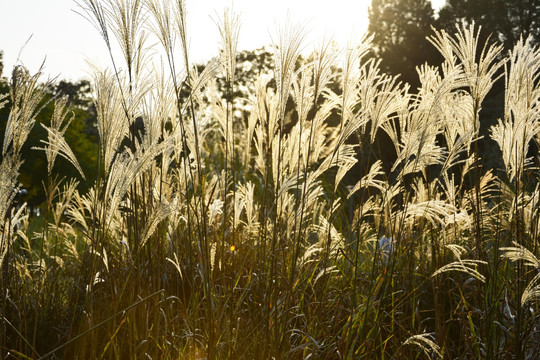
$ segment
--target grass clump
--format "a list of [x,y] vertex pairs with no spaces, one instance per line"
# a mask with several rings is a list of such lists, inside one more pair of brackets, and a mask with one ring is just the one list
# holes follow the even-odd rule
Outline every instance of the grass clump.
[[[287,24],[279,31],[274,50],[274,71],[255,78],[248,99],[237,99],[236,54],[240,19],[227,11],[218,23],[221,38],[220,55],[203,69],[191,66],[187,46],[186,11],[184,2],[82,0],[80,11],[93,21],[109,49],[119,46],[123,58],[111,56],[112,70],[95,70],[93,80],[99,145],[96,182],[83,194],[76,187],[86,177],[62,136],[69,122],[65,99],[58,99],[43,149],[49,162],[46,210],[39,228],[31,227],[26,208],[15,202],[21,147],[31,129],[43,94],[38,75],[31,76],[21,66],[14,69],[10,89],[11,111],[3,144],[0,177],[1,354],[3,358],[348,358],[527,358],[538,354],[538,250],[540,186],[533,150],[540,144],[539,75],[540,51],[522,39],[505,58],[499,45],[480,46],[475,25],[457,27],[455,35],[436,31],[430,40],[445,59],[439,67],[425,65],[418,69],[421,88],[414,89],[379,70],[379,61],[369,57],[370,37],[338,53],[324,42],[307,61],[300,56],[302,29]],[[498,146],[504,168],[483,170],[479,146],[482,103],[500,77],[506,84],[504,115],[489,133]],[[80,179],[55,179],[53,164],[59,154],[80,171]],[[153,66],[149,43],[154,37],[163,48],[163,67]],[[381,136],[390,140],[391,161],[379,147]]]

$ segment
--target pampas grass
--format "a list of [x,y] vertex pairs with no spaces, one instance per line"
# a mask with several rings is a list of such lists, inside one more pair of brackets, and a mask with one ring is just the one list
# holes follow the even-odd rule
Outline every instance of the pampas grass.
[[[443,63],[419,66],[420,87],[415,89],[380,70],[378,61],[370,57],[370,36],[340,51],[324,40],[308,59],[301,56],[303,29],[288,22],[277,30],[273,73],[257,75],[247,99],[237,92],[237,42],[241,34],[239,17],[228,10],[216,21],[222,42],[216,57],[203,68],[190,64],[186,4],[182,1],[80,0],[78,10],[96,26],[111,54],[111,69],[93,69],[93,92],[99,138],[98,177],[85,193],[77,191],[77,181],[87,181],[63,136],[71,120],[66,100],[58,98],[43,147],[48,159],[47,208],[39,219],[29,217],[25,205],[16,202],[21,150],[44,100],[39,74],[31,75],[22,67],[16,67],[11,78],[10,111],[0,162],[0,353],[2,358],[246,358],[323,358],[328,359],[389,358],[491,358],[533,358],[538,352],[538,237],[540,222],[538,173],[530,153],[539,141],[538,82],[540,51],[525,38],[505,57],[497,43],[479,44],[479,29],[474,24],[457,26],[455,35],[436,30],[430,40],[443,56]],[[496,82],[505,77],[505,115],[489,130],[500,151],[503,169],[483,170],[479,144],[482,105]],[[59,154],[80,172],[80,179],[56,179],[54,164]],[[380,147],[381,136],[390,139],[388,149]],[[114,57],[112,47],[121,48],[121,59]],[[162,46],[162,53],[149,45]]]

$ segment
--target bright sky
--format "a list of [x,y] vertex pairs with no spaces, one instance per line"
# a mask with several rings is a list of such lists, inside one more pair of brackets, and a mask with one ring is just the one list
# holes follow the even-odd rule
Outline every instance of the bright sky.
[[[241,24],[239,43],[239,49],[255,49],[271,43],[271,34],[275,34],[276,24],[282,24],[288,13],[292,22],[304,25],[307,31],[305,47],[309,49],[324,37],[331,37],[341,45],[345,45],[350,39],[359,39],[367,29],[368,21],[368,9],[372,0],[186,0],[188,29],[191,58],[198,63],[217,55],[219,44],[219,36],[215,21],[217,14],[222,15],[224,7],[232,8],[240,14]],[[85,19],[73,11],[78,9],[74,0],[0,0],[0,50],[4,50],[4,76],[8,75],[16,62],[21,48],[20,61],[34,73],[45,59],[45,74],[55,78],[76,80],[85,77],[85,73],[89,68],[85,61],[87,59],[102,66],[109,66],[105,45],[94,27]],[[433,0],[434,7],[438,8],[445,0]]]

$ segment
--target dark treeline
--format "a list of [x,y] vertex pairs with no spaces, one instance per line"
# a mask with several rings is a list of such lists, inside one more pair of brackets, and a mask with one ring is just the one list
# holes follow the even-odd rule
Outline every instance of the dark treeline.
[[418,78],[415,68],[425,62],[438,65],[442,59],[426,38],[433,33],[432,28],[442,29],[451,34],[456,33],[456,26],[462,22],[469,24],[473,22],[482,27],[481,37],[486,40],[489,36],[490,43],[496,41],[504,44],[504,55],[522,37],[532,36],[533,44],[538,44],[540,37],[540,0],[447,0],[445,5],[436,14],[429,0],[373,0],[369,12],[369,26],[368,31],[374,35],[374,52],[381,60],[382,68],[393,75],[399,74],[403,80],[414,86],[418,84]]

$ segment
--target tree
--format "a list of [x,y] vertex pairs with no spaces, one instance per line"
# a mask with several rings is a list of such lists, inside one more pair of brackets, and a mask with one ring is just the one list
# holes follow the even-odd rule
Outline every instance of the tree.
[[505,41],[506,44],[515,45],[522,34],[523,36],[531,35],[534,44],[539,44],[540,40],[540,0],[508,0],[504,1],[498,0],[498,4],[502,10],[505,10],[508,15],[507,21],[502,23],[506,26],[502,33],[506,36]]
[[[216,78],[218,91],[226,98],[233,101],[237,110],[245,111],[248,104],[247,99],[250,93],[254,93],[256,79],[261,75],[267,75],[271,73],[273,66],[273,55],[270,48],[263,47],[255,50],[244,50],[237,53],[236,58],[236,63],[235,82],[231,93],[227,91],[227,82],[224,74],[219,74]],[[201,71],[205,66],[200,66]],[[270,85],[275,87],[275,83]]]
[[455,24],[464,21],[467,23],[474,21],[483,28],[484,37],[491,36],[505,45],[505,49],[509,50],[519,40],[520,36],[532,36],[534,44],[538,44],[540,40],[540,0],[479,0],[475,1],[459,0],[448,0],[439,13],[438,26],[452,33],[455,31]]
[[368,31],[374,35],[373,41],[375,55],[381,58],[381,69],[393,75],[400,75],[402,79],[410,84],[415,88],[419,83],[418,77],[415,68],[427,61],[432,63],[437,57],[435,49],[425,38],[431,34],[431,25],[435,23],[434,12],[430,0],[373,0],[369,12],[369,24]]

